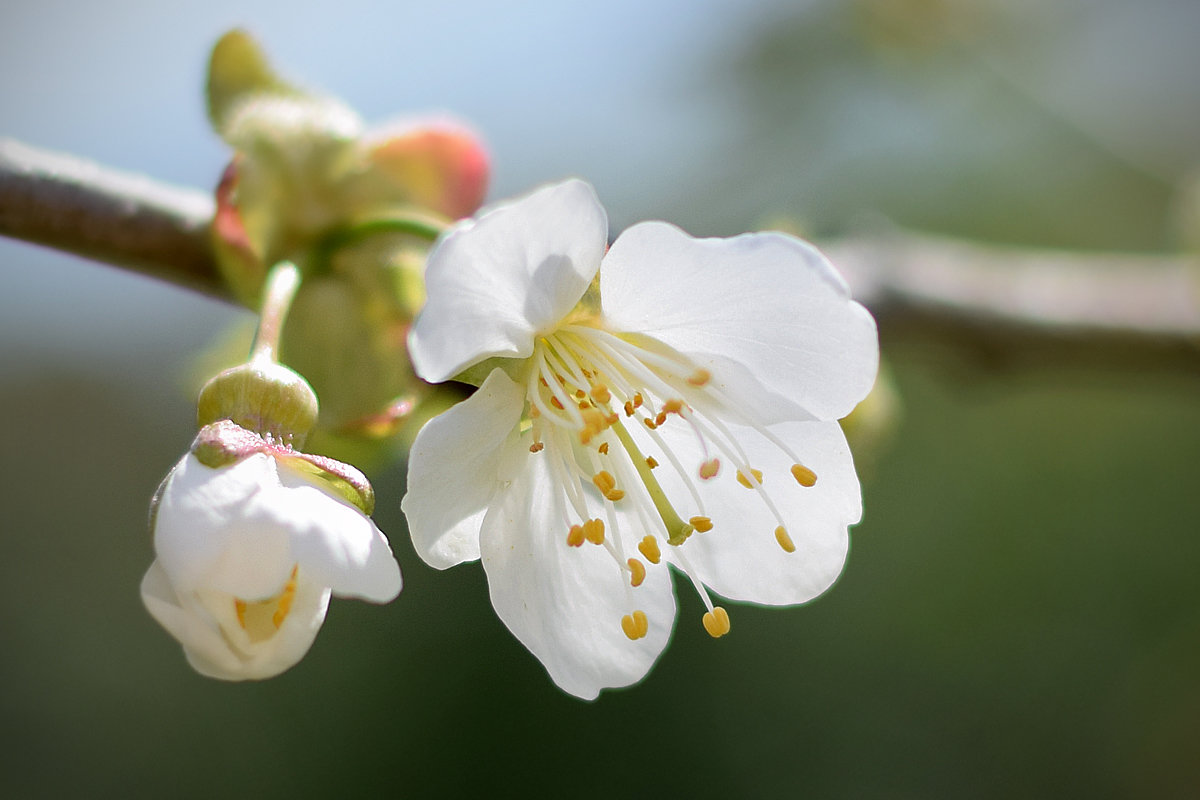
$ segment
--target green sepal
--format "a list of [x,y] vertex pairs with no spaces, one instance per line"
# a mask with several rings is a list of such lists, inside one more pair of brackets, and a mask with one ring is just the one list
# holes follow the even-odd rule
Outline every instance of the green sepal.
[[363,473],[351,465],[323,456],[290,451],[285,453],[275,452],[275,456],[278,460],[286,462],[289,467],[316,478],[337,495],[358,508],[369,517],[373,513],[375,504],[375,496],[372,486]]
[[267,359],[253,359],[249,362],[227,369],[210,379],[201,390],[197,410],[197,425],[203,427],[221,420],[231,420],[239,426],[284,444],[300,447],[317,420],[319,408],[317,396],[307,381],[295,371]]
[[206,90],[208,114],[213,127],[223,134],[234,110],[251,98],[260,94],[297,94],[296,90],[280,79],[274,72],[256,41],[245,30],[235,29],[224,34],[214,47],[210,58]]
[[[265,451],[270,446],[263,438],[228,419],[222,419],[202,427],[193,441],[190,451],[204,466],[215,469],[231,465],[253,454]],[[166,484],[169,474],[156,494],[156,501]]]

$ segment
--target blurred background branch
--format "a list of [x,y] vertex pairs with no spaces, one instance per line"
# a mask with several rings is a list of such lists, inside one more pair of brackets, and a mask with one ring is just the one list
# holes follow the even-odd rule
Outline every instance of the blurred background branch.
[[[823,243],[823,247],[847,277],[855,296],[876,314],[889,337],[931,339],[965,351],[982,366],[1003,368],[1073,364],[1200,373],[1200,274],[1194,257],[1047,251],[989,246],[895,230]],[[0,234],[66,251],[151,276],[210,296],[228,298],[211,255],[208,230],[214,207],[209,193],[172,186],[6,139],[0,142]]]

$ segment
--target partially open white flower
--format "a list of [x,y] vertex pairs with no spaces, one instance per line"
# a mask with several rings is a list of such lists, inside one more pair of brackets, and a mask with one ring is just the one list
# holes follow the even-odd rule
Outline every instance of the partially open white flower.
[[729,631],[729,615],[711,601],[705,586],[728,598],[768,604],[804,603],[827,589],[841,571],[848,546],[847,527],[861,516],[860,488],[839,422],[871,388],[878,365],[875,322],[820,253],[802,240],[776,233],[698,240],[661,221],[638,224],[625,231],[606,253],[607,219],[590,185],[568,180],[459,225],[436,246],[427,268],[428,301],[410,335],[410,352],[419,375],[435,383],[457,376],[482,383],[476,394],[425,425],[412,447],[405,509],[417,551],[439,569],[482,557],[494,607],[510,629],[542,661],[560,688],[584,698],[637,681],[646,673],[669,639],[676,610],[667,563],[685,573],[708,607],[703,625],[714,638]]
[[228,680],[260,679],[277,675],[297,663],[309,649],[324,619],[331,594],[380,602],[392,600],[401,588],[401,575],[385,537],[364,512],[319,477],[312,464],[336,464],[316,457],[308,457],[265,443],[258,451],[223,466],[207,467],[195,453],[184,457],[166,480],[158,501],[153,528],[156,558],[142,582],[141,593],[148,611],[182,644],[190,664],[203,675]]

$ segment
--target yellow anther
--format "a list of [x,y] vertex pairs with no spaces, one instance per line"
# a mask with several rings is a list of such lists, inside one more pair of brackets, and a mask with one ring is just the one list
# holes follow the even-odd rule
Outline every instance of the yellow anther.
[[646,426],[652,430],[658,427],[654,419],[647,417],[642,419]]
[[705,630],[714,638],[719,638],[729,633],[731,627],[729,618],[727,612],[721,606],[717,606],[710,612],[706,612],[702,619]]
[[234,602],[236,617],[240,626],[244,630],[246,627],[245,617],[247,608],[247,603],[240,599],[235,598]]
[[590,393],[592,400],[599,404],[605,404],[609,402],[611,398],[611,393],[605,385],[601,384],[593,386]]
[[578,401],[578,406],[581,410],[585,410],[593,407],[589,401],[585,400]]
[[575,393],[576,399],[582,400],[587,397],[587,393],[581,389],[577,389]]
[[593,476],[592,480],[597,489],[604,495],[616,487],[616,482],[614,477],[607,471],[601,470]]
[[783,526],[778,526],[775,530],[775,536],[781,548],[786,552],[790,553],[795,552],[796,548],[794,543],[786,530]]
[[598,518],[585,521],[582,527],[584,537],[590,542],[597,545],[603,544],[605,536],[605,528],[604,523],[601,519]]
[[574,547],[579,547],[585,542],[585,535],[583,526],[577,524],[571,526],[567,537],[567,545]]
[[656,468],[660,464],[651,456],[647,456],[646,459],[647,466],[652,469]]
[[694,516],[689,519],[689,523],[694,527],[696,531],[703,533],[709,531],[713,528],[713,524],[710,518],[702,516]]
[[538,406],[530,406],[530,413],[531,419],[535,419],[541,416],[541,413],[537,407]]
[[626,416],[633,416],[635,409],[633,403],[630,401],[626,401],[623,406]]
[[614,503],[624,498],[625,494],[624,490],[614,489],[603,493],[606,499]]
[[758,485],[762,485],[763,474],[761,470],[751,468],[750,471],[753,477],[754,482],[740,470],[737,473],[737,481],[745,487],[753,489]]
[[687,380],[688,383],[694,386],[705,386],[711,378],[711,373],[707,370],[699,367]]
[[716,476],[719,472],[720,462],[716,457],[712,459],[702,463],[700,467],[699,474],[701,478],[707,480]]
[[608,454],[609,450],[609,442],[602,442],[598,448],[598,452],[602,454]]
[[655,427],[663,425],[665,423],[667,416],[667,411],[660,411],[655,418]]
[[648,619],[643,611],[637,610],[631,615],[625,615],[621,621],[622,630],[629,639],[636,640],[644,637],[648,631]]
[[810,487],[814,486],[817,480],[816,473],[807,467],[799,464],[794,464],[791,468],[791,473],[799,484],[805,487]]
[[530,445],[529,449],[531,453],[535,453],[539,452],[544,449],[544,443],[539,441]]
[[680,413],[683,408],[683,403],[681,399],[673,398],[667,400],[664,404],[662,409],[664,413]]
[[283,591],[277,600],[278,605],[272,617],[272,622],[276,630],[280,628],[289,613],[293,603],[297,587],[297,581],[296,576],[298,567],[294,567],[290,578]]
[[657,541],[652,535],[646,535],[638,545],[638,549],[647,560],[654,564],[660,563],[661,557],[661,552]]
[[608,425],[613,425],[617,423],[619,419],[619,414],[613,413],[604,418]]
[[564,410],[564,407],[561,402],[556,396],[552,396],[550,399],[551,404],[556,408],[560,410]]
[[634,408],[640,408],[643,404],[643,398],[640,392],[636,392],[633,398],[633,404]]
[[631,572],[631,584],[634,588],[640,586],[646,577],[646,569],[640,560],[633,558],[628,558],[627,564]]

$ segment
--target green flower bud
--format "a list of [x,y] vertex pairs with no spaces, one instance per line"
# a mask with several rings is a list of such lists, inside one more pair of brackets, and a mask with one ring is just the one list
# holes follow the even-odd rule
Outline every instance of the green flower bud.
[[309,383],[295,371],[268,359],[256,358],[247,363],[225,370],[209,380],[200,392],[197,415],[198,426],[202,428],[212,423],[227,419],[248,430],[258,433],[268,440],[296,447],[302,446],[304,439],[315,424],[318,416],[318,399]]

